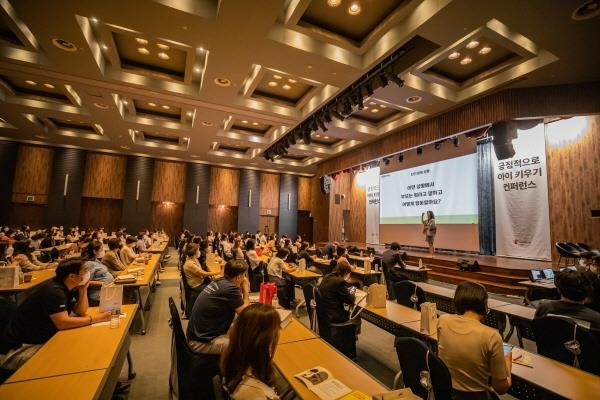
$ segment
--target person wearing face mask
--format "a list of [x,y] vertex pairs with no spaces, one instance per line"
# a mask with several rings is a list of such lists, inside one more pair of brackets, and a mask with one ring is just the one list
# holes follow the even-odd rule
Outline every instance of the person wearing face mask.
[[90,282],[88,290],[88,301],[91,306],[98,306],[100,301],[100,289],[102,285],[113,283],[113,276],[108,270],[107,266],[100,261],[105,255],[105,251],[102,243],[98,240],[92,240],[88,245],[85,251],[86,260],[86,264],[90,274]]
[[354,291],[349,284],[352,268],[346,259],[338,262],[332,272],[324,277],[319,286],[320,299],[319,324],[319,332],[322,337],[347,356],[352,359],[356,359],[356,333],[357,325],[353,324],[341,327],[334,327],[330,324],[346,322],[350,319],[350,313],[345,306],[353,305],[355,301]]
[[131,265],[135,261],[143,261],[143,258],[137,256],[133,249],[137,242],[137,238],[129,235],[126,239],[126,245],[122,247],[120,254],[120,258],[123,264],[127,267]]
[[84,260],[80,258],[71,258],[60,263],[57,268],[55,278],[35,291],[20,304],[7,326],[5,333],[5,339],[13,348],[5,355],[0,357],[0,367],[8,370],[13,371],[34,355],[36,351],[58,331],[90,325],[97,322],[109,321],[111,316],[110,312],[88,315],[88,302],[87,291],[89,283],[90,273]]
[[422,214],[423,234],[425,234],[425,239],[428,244],[429,250],[429,256],[434,258],[434,239],[437,232],[437,227],[435,221],[435,217],[433,211],[429,210],[427,212]]
[[43,263],[37,260],[37,258],[31,253],[30,240],[26,239],[27,240],[18,241],[14,243],[13,263],[18,265],[23,272],[27,272],[55,268],[57,265],[57,263]]

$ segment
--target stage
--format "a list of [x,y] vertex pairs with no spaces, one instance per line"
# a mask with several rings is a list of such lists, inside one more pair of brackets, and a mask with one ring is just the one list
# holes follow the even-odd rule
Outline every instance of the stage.
[[[428,273],[430,279],[453,284],[457,284],[465,280],[482,283],[490,293],[524,295],[527,288],[517,282],[528,280],[530,269],[552,268],[552,263],[548,261],[531,260],[493,256],[488,256],[458,252],[448,253],[444,252],[436,253],[432,259],[426,250],[411,249],[402,247],[401,252],[406,252],[408,256],[408,264],[417,266],[420,258],[426,267],[432,269]],[[374,248],[377,255],[381,255],[386,249],[384,245],[369,245],[365,243],[346,242],[340,244],[346,247],[355,246],[360,250],[367,251],[367,247]],[[480,270],[476,272],[459,270],[457,263],[459,259],[474,260],[478,262]],[[323,247],[326,243],[316,243],[317,248]]]

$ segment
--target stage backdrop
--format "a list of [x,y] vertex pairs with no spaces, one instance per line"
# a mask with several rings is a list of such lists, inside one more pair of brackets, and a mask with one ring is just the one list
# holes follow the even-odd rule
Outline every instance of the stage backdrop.
[[518,137],[512,141],[515,153],[512,158],[498,161],[495,154],[493,155],[495,182],[496,254],[500,256],[519,257],[532,259],[551,260],[551,249],[545,143],[544,132],[544,124],[540,123],[527,130],[517,129]]
[[379,183],[380,167],[374,167],[360,173],[357,177],[357,184],[365,188],[366,202],[366,243],[371,244],[379,244],[380,192]]

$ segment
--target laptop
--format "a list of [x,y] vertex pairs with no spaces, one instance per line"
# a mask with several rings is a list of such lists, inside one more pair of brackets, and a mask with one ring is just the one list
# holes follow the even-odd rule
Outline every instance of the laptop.
[[553,272],[552,268],[547,268],[542,271],[544,276],[547,281],[554,281],[554,270]]
[[541,270],[537,269],[533,269],[529,271],[529,277],[532,282],[538,282],[543,280],[544,278],[544,276]]

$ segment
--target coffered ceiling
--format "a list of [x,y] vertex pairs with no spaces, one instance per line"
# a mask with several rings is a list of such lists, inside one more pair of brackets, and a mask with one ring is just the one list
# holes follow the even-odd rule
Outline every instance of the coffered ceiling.
[[[318,162],[345,152],[474,98],[508,87],[572,83],[600,80],[600,54],[593,45],[600,34],[600,17],[578,20],[570,16],[582,1],[544,0],[257,0],[102,0],[49,2],[28,0],[0,0],[0,137],[35,143],[74,146],[101,151],[268,170],[312,174]],[[408,50],[400,61],[400,77],[406,82],[402,89],[391,83],[364,100],[365,107],[343,121],[333,120],[324,131],[313,131],[311,146],[298,141],[285,156],[268,163],[261,152],[401,46]]]

